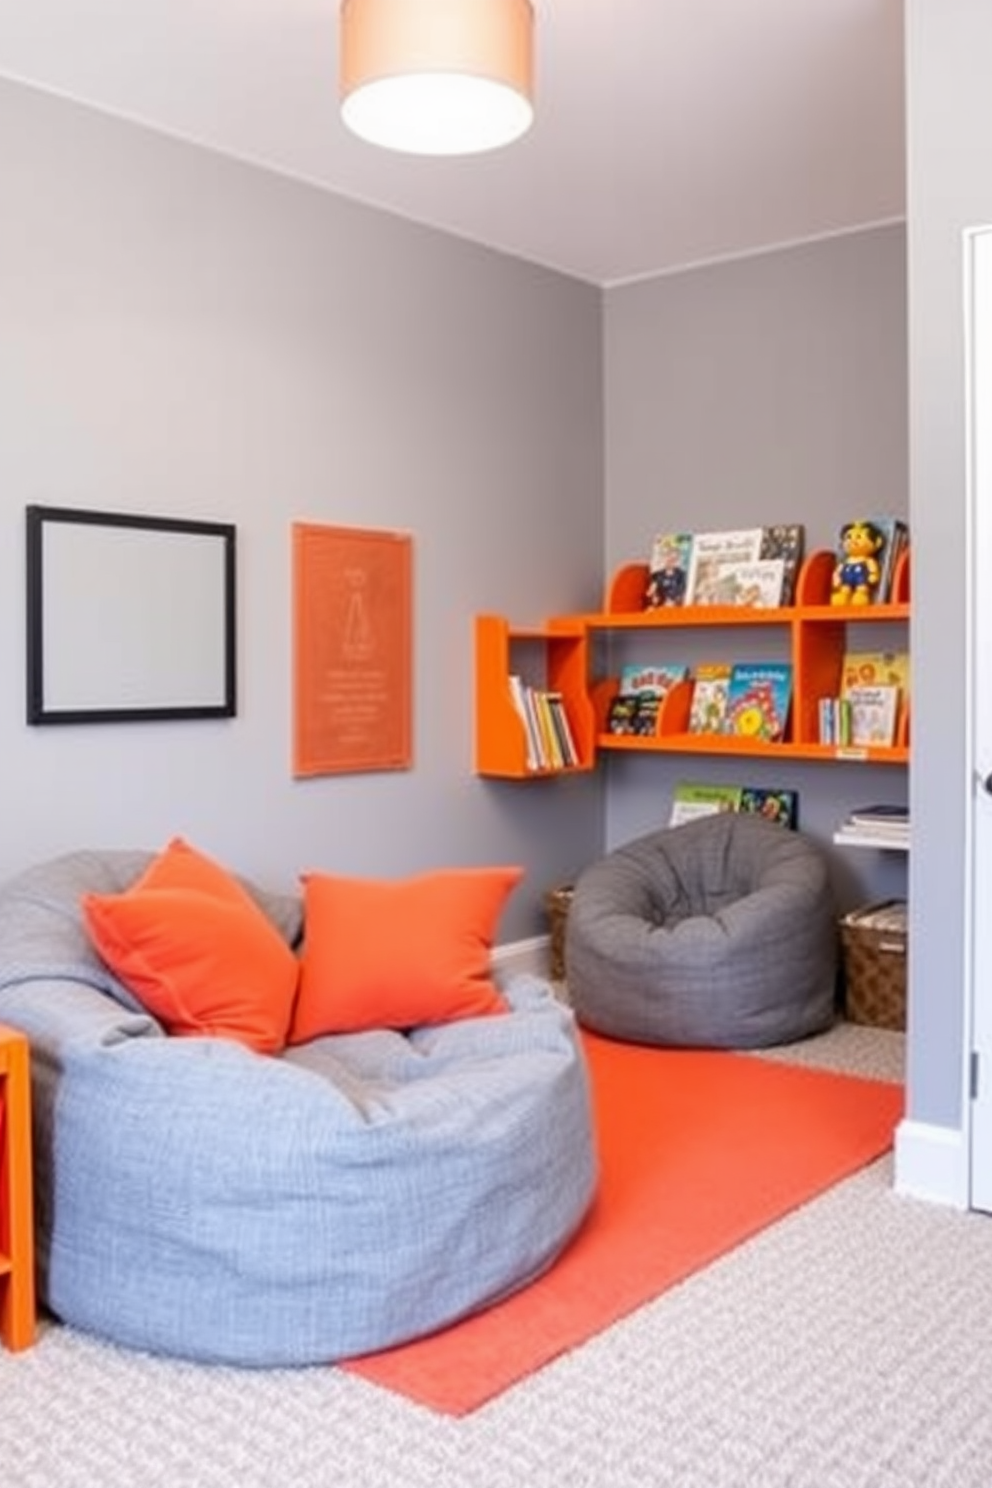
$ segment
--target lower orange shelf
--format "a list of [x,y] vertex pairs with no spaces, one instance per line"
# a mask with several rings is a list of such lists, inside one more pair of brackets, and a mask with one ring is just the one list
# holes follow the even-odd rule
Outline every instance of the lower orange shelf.
[[909,759],[909,746],[872,747],[830,745],[787,741],[769,742],[710,734],[674,734],[649,737],[606,734],[597,735],[596,746],[598,750],[649,753],[683,753],[737,756],[759,756],[763,758],[849,761],[861,763],[907,764]]

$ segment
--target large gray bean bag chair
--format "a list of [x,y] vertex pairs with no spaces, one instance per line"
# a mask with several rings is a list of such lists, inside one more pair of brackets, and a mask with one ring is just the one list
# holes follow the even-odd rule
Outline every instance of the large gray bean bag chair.
[[[595,1166],[587,1082],[571,1015],[536,978],[516,978],[505,989],[511,1013],[399,1033],[384,1031],[323,1038],[271,1058],[221,1038],[171,1038],[142,1011],[91,950],[77,905],[82,891],[120,892],[144,871],[151,853],[75,853],[26,872],[0,889],[0,1021],[24,1030],[31,1043],[40,1297],[58,1318],[123,1344],[194,1359],[250,1365],[307,1364],[375,1351],[441,1327],[518,1288],[547,1268],[579,1225],[594,1191]],[[301,901],[246,888],[291,943],[300,933]]]
[[837,947],[835,915],[824,856],[809,839],[758,817],[725,813],[650,833],[617,849],[583,871],[576,884],[566,930],[566,974],[570,1000],[582,1023],[607,1035],[638,1042],[672,1045],[752,1048],[792,1041],[826,1028],[833,1020]]

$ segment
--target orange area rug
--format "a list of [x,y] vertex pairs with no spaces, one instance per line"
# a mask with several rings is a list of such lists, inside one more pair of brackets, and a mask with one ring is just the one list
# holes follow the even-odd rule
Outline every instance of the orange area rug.
[[903,1108],[902,1086],[734,1053],[646,1048],[582,1034],[591,1074],[601,1174],[595,1203],[576,1237],[549,1271],[515,1295],[441,1332],[382,1353],[347,1362],[343,1367],[439,1412],[463,1416],[568,1349],[573,1348],[890,1149]]

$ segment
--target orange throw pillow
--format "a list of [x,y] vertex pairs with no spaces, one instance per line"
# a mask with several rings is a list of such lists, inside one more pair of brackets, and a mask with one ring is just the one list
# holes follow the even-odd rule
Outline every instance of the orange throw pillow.
[[300,1044],[321,1035],[380,1028],[400,1029],[507,1011],[507,1004],[490,979],[490,953],[499,916],[509,894],[524,875],[520,867],[438,870],[399,881],[361,880],[313,873],[304,875],[304,937],[299,991],[288,1042]]
[[82,910],[93,943],[106,964],[172,1035],[213,1035],[234,1039],[261,1053],[276,1053],[285,1046],[300,969],[296,956],[243,888],[223,867],[176,838],[130,889],[118,895],[83,895]]

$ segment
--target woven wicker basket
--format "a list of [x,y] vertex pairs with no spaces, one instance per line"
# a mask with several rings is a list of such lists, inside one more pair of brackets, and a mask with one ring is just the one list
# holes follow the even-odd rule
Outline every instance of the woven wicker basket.
[[866,910],[857,910],[842,919],[840,925],[845,977],[846,1015],[851,1022],[889,1029],[904,1030],[906,1026],[907,940],[905,932],[858,923],[858,917],[865,914]]
[[565,977],[565,966],[564,953],[568,914],[574,890],[573,885],[568,884],[550,891],[545,896],[544,903],[549,922],[550,934],[550,975],[553,980],[562,981]]

